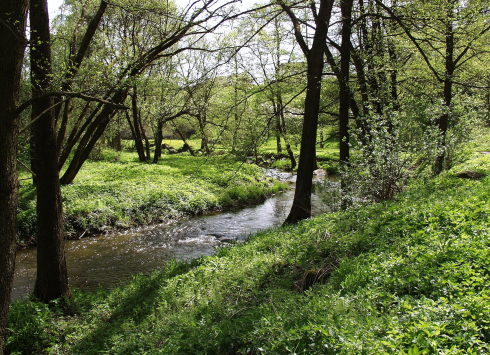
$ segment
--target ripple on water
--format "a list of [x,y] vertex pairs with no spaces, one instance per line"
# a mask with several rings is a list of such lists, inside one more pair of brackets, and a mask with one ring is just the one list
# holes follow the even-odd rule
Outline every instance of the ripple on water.
[[[220,244],[244,240],[250,235],[262,230],[279,225],[284,221],[291,206],[294,190],[288,190],[267,199],[264,203],[234,211],[205,215],[148,226],[144,226],[129,230],[103,235],[67,241],[65,248],[70,284],[87,289],[108,288],[114,287],[135,274],[142,273],[148,274],[162,267],[172,259],[182,260],[199,257],[203,255],[212,255]],[[36,273],[36,249],[28,249],[17,252],[13,296],[13,300],[23,297],[32,292]],[[296,177],[290,173],[274,171],[268,175],[283,181],[292,181]],[[311,196],[314,205],[313,213],[317,214],[322,212],[318,207],[322,199],[317,196]]]

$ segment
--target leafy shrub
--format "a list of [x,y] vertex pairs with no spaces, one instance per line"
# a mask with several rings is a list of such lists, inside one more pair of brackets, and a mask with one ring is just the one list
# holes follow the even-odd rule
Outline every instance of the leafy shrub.
[[382,116],[374,114],[365,120],[366,131],[357,130],[353,136],[357,152],[352,155],[351,164],[341,173],[349,192],[346,197],[351,203],[363,201],[384,201],[392,199],[396,194],[403,190],[409,176],[409,171],[415,147],[411,144],[404,144],[401,138],[402,133],[400,120],[396,111],[388,111]]

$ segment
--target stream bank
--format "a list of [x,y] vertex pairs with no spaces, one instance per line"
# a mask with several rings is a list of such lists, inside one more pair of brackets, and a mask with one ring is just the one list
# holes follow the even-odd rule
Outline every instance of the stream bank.
[[[163,267],[171,260],[186,260],[216,253],[217,248],[232,243],[243,241],[250,235],[282,224],[291,206],[294,194],[295,174],[273,170],[264,170],[266,176],[287,184],[290,188],[274,195],[259,204],[234,209],[223,212],[215,212],[198,215],[177,220],[170,220],[163,223],[117,231],[87,238],[68,240],[65,246],[70,285],[90,290],[100,287],[107,289],[119,285],[133,275],[140,273],[149,274]],[[17,252],[13,295],[12,300],[24,297],[30,293],[34,284],[36,272],[36,251],[34,247]],[[312,200],[313,206],[312,215],[319,215],[329,210],[322,203],[321,195],[313,193]],[[326,176],[317,175],[315,181]],[[336,177],[329,177],[334,181]]]
[[[65,232],[69,240],[77,237],[130,229],[138,226],[159,223],[212,211],[225,210],[249,204],[263,202],[265,198],[286,188],[286,184],[276,183],[272,178],[264,176],[263,169],[255,165],[241,164],[230,156],[194,157],[182,154],[163,157],[158,164],[148,164],[135,162],[131,154],[123,152],[117,161],[87,161],[73,184],[62,186]],[[21,180],[19,195],[18,220],[18,244],[23,247],[36,245],[36,189],[29,180]]]

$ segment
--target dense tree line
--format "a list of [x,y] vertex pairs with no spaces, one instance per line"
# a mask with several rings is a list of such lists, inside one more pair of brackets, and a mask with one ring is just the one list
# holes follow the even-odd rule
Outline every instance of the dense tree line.
[[[217,143],[241,159],[256,155],[258,146],[269,136],[275,137],[278,155],[285,150],[293,170],[298,163],[298,177],[293,206],[286,222],[292,223],[311,216],[312,173],[316,165],[316,145],[324,143],[324,132],[338,138],[342,181],[342,206],[347,208],[356,189],[376,200],[390,199],[401,187],[408,168],[426,163],[436,175],[451,166],[454,146],[470,128],[490,121],[488,49],[490,34],[490,10],[484,0],[462,2],[451,0],[397,2],[393,0],[321,0],[312,2],[276,0],[244,10],[235,3],[209,0],[179,8],[171,2],[122,0],[109,3],[105,1],[66,2],[62,13],[50,27],[45,0],[19,1],[4,0],[0,5],[0,44],[9,55],[0,55],[0,175],[0,350],[10,297],[15,256],[16,210],[18,192],[17,161],[30,168],[38,196],[38,272],[34,295],[43,302],[70,296],[64,255],[61,193],[60,184],[71,184],[96,145],[106,142],[120,150],[122,133],[129,132],[140,161],[157,164],[161,155],[164,135],[180,137],[191,154],[211,155]],[[199,151],[192,150],[186,140],[192,137],[202,139]],[[28,9],[30,16],[30,40],[24,38]],[[300,143],[300,157],[295,157],[292,146]],[[151,139],[156,149],[151,157]]]

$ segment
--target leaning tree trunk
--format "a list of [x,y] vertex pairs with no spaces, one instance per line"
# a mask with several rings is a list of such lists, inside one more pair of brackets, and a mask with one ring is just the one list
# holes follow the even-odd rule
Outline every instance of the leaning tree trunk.
[[17,140],[19,128],[19,119],[15,113],[19,97],[21,73],[25,46],[27,42],[25,38],[25,34],[28,0],[1,0],[0,5],[0,26],[8,26],[9,30],[1,29],[0,42],[0,47],[4,51],[4,55],[0,55],[0,355],[3,354],[4,331],[6,325],[11,296],[16,249],[17,219],[17,209],[19,182],[18,180],[16,159],[17,155]]
[[201,135],[201,150],[205,152],[208,157],[211,153],[211,149],[210,151],[208,139],[206,134],[205,131],[206,118],[201,115],[200,112],[197,116],[197,118]]
[[195,153],[192,148],[187,142],[185,136],[179,128],[175,125],[174,124],[174,128],[182,140],[184,144],[184,147],[187,147],[188,150],[191,155],[191,156],[195,156]]
[[[61,297],[71,297],[68,283],[68,279],[64,249],[64,238],[62,214],[62,202],[58,168],[54,108],[46,112],[33,126],[36,153],[37,183],[37,276],[34,288],[34,296],[41,301],[46,303]],[[31,78],[33,97],[40,95],[50,87],[51,65],[51,55],[49,21],[46,0],[30,0],[30,20],[32,48],[30,53],[31,61]],[[53,105],[53,98],[47,98],[35,102],[31,108],[35,115],[39,115]]]
[[301,220],[311,217],[311,200],[313,169],[315,164],[316,154],[316,141],[320,99],[322,75],[324,63],[323,57],[331,12],[333,4],[333,0],[322,0],[318,16],[317,25],[311,49],[306,51],[307,61],[307,90],[305,100],[305,109],[302,133],[301,145],[295,193],[291,209],[285,223],[295,223]]
[[[60,181],[62,185],[71,184],[75,178],[84,163],[88,158],[91,151],[98,140],[103,134],[115,112],[114,106],[103,104],[101,110],[95,119],[93,119],[86,129],[81,139],[70,163],[67,169],[61,178]],[[126,99],[128,91],[127,87],[120,87],[114,94],[110,100],[116,104],[120,104]]]
[[[78,43],[78,30],[82,23],[85,17],[85,4],[82,12],[82,16],[79,20],[79,23],[75,31],[70,50],[70,54],[68,66],[62,85],[62,91],[71,91],[74,78],[76,75],[85,57],[91,42],[97,30],[108,4],[106,1],[102,0],[96,13],[89,23],[83,39],[82,39],[77,53],[75,55],[75,48]],[[60,155],[63,141],[64,141],[69,118],[69,110],[71,102],[69,98],[64,105],[64,112],[59,128],[57,138],[57,154]],[[57,105],[55,112],[55,119],[57,123],[61,109],[61,105]],[[61,100],[61,97],[57,97],[55,101]]]

